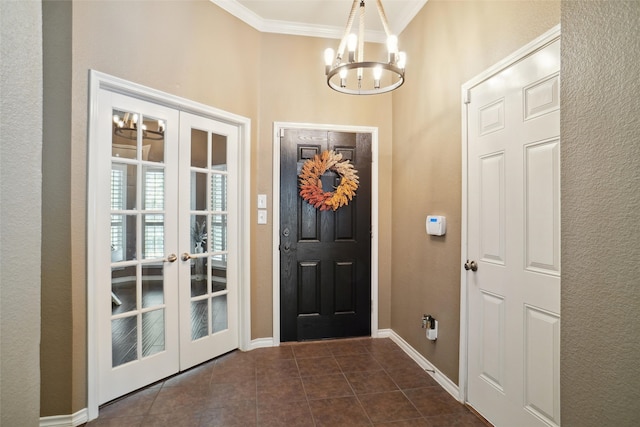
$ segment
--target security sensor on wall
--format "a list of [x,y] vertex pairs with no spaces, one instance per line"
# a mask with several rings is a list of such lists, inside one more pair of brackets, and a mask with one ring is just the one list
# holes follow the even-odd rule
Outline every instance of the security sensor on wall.
[[437,236],[443,236],[446,232],[446,216],[438,216],[428,215],[426,221],[426,230],[427,234]]

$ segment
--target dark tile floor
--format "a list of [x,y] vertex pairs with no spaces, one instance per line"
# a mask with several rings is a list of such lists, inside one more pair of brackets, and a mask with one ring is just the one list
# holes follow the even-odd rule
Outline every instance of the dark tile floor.
[[454,426],[487,427],[483,422],[444,390],[391,340],[363,338],[356,339],[287,344],[272,348],[263,348],[247,352],[235,351],[144,389],[100,408],[99,418],[86,424],[87,427],[118,426],[169,426],[173,427],[188,426],[344,426],[435,427]]

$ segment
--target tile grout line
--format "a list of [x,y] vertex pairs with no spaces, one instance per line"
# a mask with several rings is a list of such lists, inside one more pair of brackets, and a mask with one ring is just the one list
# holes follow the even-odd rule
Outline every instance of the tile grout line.
[[296,366],[297,370],[298,368],[298,373],[300,380],[301,385],[303,389],[305,395],[305,399],[307,403],[307,405],[313,424],[314,427],[317,425],[315,417],[311,408],[311,407],[308,394],[303,380],[302,379],[298,362],[298,358],[297,358],[294,350],[292,348],[292,352]]
[[[336,360],[341,371],[343,376],[347,382],[355,397],[362,410],[365,414],[371,426],[373,426],[373,422],[369,414],[360,400],[357,394],[353,388],[353,387],[349,381],[342,367]],[[366,354],[370,354],[367,349],[365,349],[366,353]],[[335,360],[335,356],[334,354],[334,358]],[[372,353],[371,356],[373,357]]]

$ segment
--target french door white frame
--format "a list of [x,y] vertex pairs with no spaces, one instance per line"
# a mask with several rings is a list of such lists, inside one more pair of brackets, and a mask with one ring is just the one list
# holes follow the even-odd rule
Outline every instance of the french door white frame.
[[371,203],[371,225],[372,229],[371,256],[371,334],[372,338],[378,337],[378,244],[379,240],[378,233],[378,176],[379,172],[378,127],[372,127],[336,125],[326,125],[302,123],[274,122],[273,131],[273,192],[272,196],[273,204],[273,217],[272,221],[273,231],[272,251],[273,255],[273,339],[272,345],[277,347],[280,343],[280,254],[279,248],[280,236],[280,140],[281,132],[287,129],[299,129],[350,132],[355,133],[369,133],[373,136],[371,148],[372,152]]
[[527,44],[490,68],[465,83],[461,87],[462,129],[462,211],[461,234],[461,253],[460,268],[461,272],[460,311],[459,392],[459,401],[467,402],[468,368],[469,357],[468,352],[469,319],[468,312],[468,293],[467,272],[461,267],[468,258],[468,173],[468,111],[469,93],[472,88],[486,81],[530,55],[544,46],[560,38],[561,32],[560,25],[557,25],[531,42]]
[[[99,142],[97,110],[98,94],[100,90],[107,90],[185,112],[205,117],[230,124],[238,128],[239,150],[239,185],[241,192],[239,201],[240,219],[239,227],[240,241],[238,301],[239,301],[239,347],[243,350],[249,350],[251,337],[250,274],[250,231],[251,227],[250,204],[250,146],[251,124],[250,119],[140,85],[93,70],[89,74],[89,124],[88,143],[89,152],[88,165],[88,190],[96,187],[97,176],[94,172],[100,160],[93,148]],[[97,242],[89,237],[95,228],[97,193],[88,191],[87,198],[87,354],[88,361],[87,378],[87,409],[88,421],[98,417],[98,380],[99,376],[98,361],[98,314],[93,302],[96,298],[98,281],[96,265]]]

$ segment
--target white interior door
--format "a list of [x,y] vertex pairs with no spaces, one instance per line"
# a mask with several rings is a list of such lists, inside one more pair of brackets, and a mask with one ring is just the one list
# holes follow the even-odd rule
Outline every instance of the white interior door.
[[238,302],[240,245],[239,228],[239,127],[197,116],[106,90],[99,90],[96,107],[98,143],[92,146],[92,181],[90,201],[96,217],[90,220],[90,246],[95,249],[96,301],[98,344],[98,404],[104,403],[238,347]]
[[180,166],[180,177],[181,187],[179,199],[180,221],[179,244],[181,249],[180,262],[180,317],[181,369],[187,368],[238,347],[239,228],[238,143],[238,129],[234,126],[191,114],[181,113],[180,132],[181,147]]
[[497,427],[556,426],[560,424],[559,372],[560,338],[560,130],[559,126],[560,40],[551,43],[525,56],[508,67],[470,88],[467,120],[468,188],[467,282],[468,302],[468,368],[467,402]]

